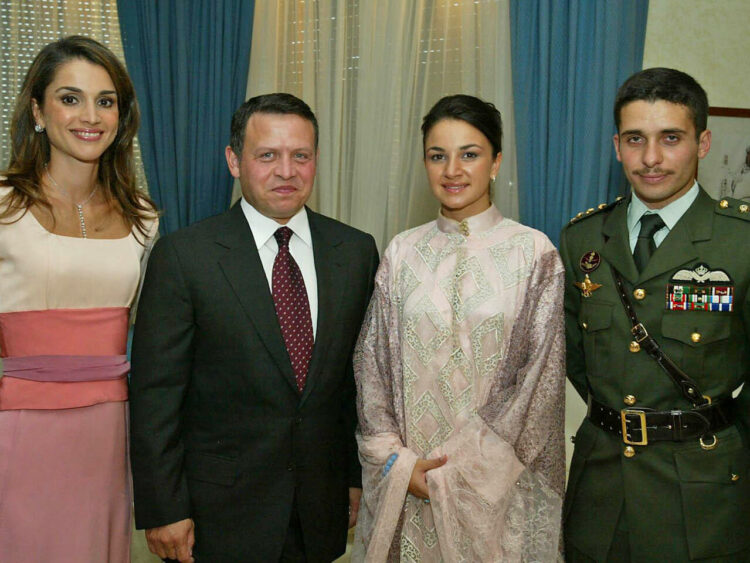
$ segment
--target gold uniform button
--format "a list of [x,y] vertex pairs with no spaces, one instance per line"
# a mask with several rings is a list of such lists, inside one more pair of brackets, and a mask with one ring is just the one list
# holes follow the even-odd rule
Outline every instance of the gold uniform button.
[[634,457],[636,454],[635,450],[632,446],[628,446],[624,449],[624,453],[625,457],[630,458]]
[[634,290],[633,294],[635,298],[635,299],[640,300],[644,299],[646,295],[646,291],[642,288],[638,288]]
[[635,353],[639,352],[641,348],[639,343],[635,341],[632,341],[629,346],[629,350],[630,352]]
[[738,209],[740,213],[746,213],[750,212],[750,206],[749,206],[746,204],[741,204]]
[[729,207],[729,203],[728,200],[724,199],[723,199],[719,202],[719,206],[723,209],[727,209]]
[[587,330],[588,326],[589,325],[585,322],[582,323],[582,328],[585,330]]
[[633,395],[628,395],[624,397],[624,402],[627,406],[631,406],[635,405],[636,401],[636,397]]
[[692,342],[694,343],[698,343],[701,341],[702,337],[702,335],[701,334],[697,332],[693,332],[690,337]]
[[731,481],[735,482],[739,480],[740,478],[741,477],[737,474],[732,474],[731,477]]

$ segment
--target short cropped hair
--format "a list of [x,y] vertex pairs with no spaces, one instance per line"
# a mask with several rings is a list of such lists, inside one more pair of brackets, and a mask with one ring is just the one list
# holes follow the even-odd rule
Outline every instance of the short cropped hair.
[[234,112],[231,123],[230,146],[235,155],[241,158],[247,123],[252,114],[257,113],[289,115],[297,115],[311,122],[314,129],[315,150],[318,146],[319,131],[317,119],[311,109],[304,101],[289,93],[272,93],[252,97],[245,102]]
[[623,83],[616,96],[614,107],[614,116],[616,127],[619,132],[622,107],[631,102],[641,100],[653,103],[660,100],[687,107],[696,129],[696,135],[700,135],[707,127],[708,110],[709,106],[706,92],[694,78],[687,74],[678,70],[667,68],[658,67],[646,69],[634,74]]
[[454,119],[463,121],[471,125],[483,133],[493,147],[493,157],[502,152],[502,121],[501,114],[493,104],[470,95],[458,94],[441,98],[430,110],[425,116],[421,127],[423,135],[423,147],[424,147],[428,133],[436,123],[444,119]]

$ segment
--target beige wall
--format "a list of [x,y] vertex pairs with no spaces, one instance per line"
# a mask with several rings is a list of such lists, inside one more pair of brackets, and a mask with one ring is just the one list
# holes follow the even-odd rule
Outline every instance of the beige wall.
[[679,69],[693,76],[707,91],[710,105],[715,106],[750,108],[750,3],[746,0],[651,0],[649,9],[643,67],[665,66]]
[[[650,0],[644,54],[643,68],[659,66],[677,68],[693,76],[707,92],[711,106],[750,108],[750,3],[746,0]],[[568,382],[567,393],[566,430],[568,463],[573,452],[570,437],[574,434],[585,414],[585,405]]]

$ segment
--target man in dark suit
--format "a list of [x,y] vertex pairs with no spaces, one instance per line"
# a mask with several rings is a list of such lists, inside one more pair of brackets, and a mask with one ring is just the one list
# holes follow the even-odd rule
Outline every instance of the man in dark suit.
[[588,404],[588,413],[576,435],[565,506],[565,544],[567,561],[712,561],[750,562],[750,448],[744,431],[750,416],[750,261],[747,250],[750,239],[750,210],[745,202],[729,198],[715,201],[695,182],[698,161],[708,153],[712,136],[707,127],[708,100],[704,91],[692,77],[672,69],[655,68],[638,72],[624,83],[616,97],[614,146],[632,188],[630,196],[578,215],[562,232],[561,253],[566,269],[567,376]]
[[131,453],[135,493],[136,526],[145,529],[150,549],[162,558],[216,562],[331,561],[344,552],[348,526],[355,524],[361,490],[361,478],[354,435],[356,412],[351,355],[370,298],[378,257],[373,237],[305,208],[313,186],[317,159],[318,124],[305,102],[287,93],[252,97],[235,112],[226,157],[231,174],[240,180],[243,199],[226,212],[160,239],[151,256],[140,301],[134,339],[131,387]]

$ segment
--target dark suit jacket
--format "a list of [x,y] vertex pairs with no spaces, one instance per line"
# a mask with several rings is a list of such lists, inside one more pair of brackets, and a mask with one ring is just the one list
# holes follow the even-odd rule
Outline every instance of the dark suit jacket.
[[[740,431],[750,415],[747,404],[750,375],[750,261],[747,250],[750,239],[750,212],[736,199],[721,205],[702,191],[652,256],[643,272],[638,273],[631,253],[626,225],[627,201],[591,213],[562,230],[561,253],[566,269],[566,299],[567,375],[584,399],[590,395],[614,409],[625,409],[634,397],[634,407],[664,410],[692,408],[676,386],[644,350],[630,352],[631,326],[615,287],[611,266],[620,273],[629,292],[642,288],[646,297],[631,299],[638,318],[668,356],[698,383],[703,392],[715,399],[727,398],[741,383],[745,384],[735,425],[717,433],[717,448],[704,451],[697,439],[684,442],[661,441],[635,447],[634,457],[625,457],[623,439],[584,420],[576,436],[566,496],[565,519],[565,543],[597,561],[605,561],[622,510],[627,525],[632,561],[684,561],[693,560],[747,561],[750,555],[750,450]],[[668,284],[678,269],[694,270],[702,262],[729,274],[734,291],[733,311],[670,310],[666,305]],[[585,280],[580,258],[592,249],[601,255],[601,265],[589,274],[591,281],[602,285],[587,299],[573,283]]]
[[362,486],[354,433],[356,421],[355,396],[351,356],[370,297],[378,259],[373,237],[308,210],[318,287],[318,318],[316,338],[305,389],[300,397],[274,310],[274,304],[252,234],[240,206],[160,239],[155,246],[148,265],[134,334],[130,398],[131,420],[131,448],[137,528],[152,528],[192,517],[196,524],[195,553],[199,561],[278,561],[288,527],[293,501],[298,508],[309,561],[331,561],[345,550],[348,514],[348,486]]

